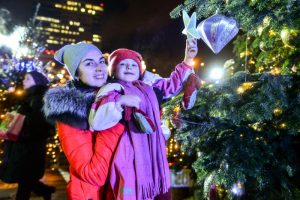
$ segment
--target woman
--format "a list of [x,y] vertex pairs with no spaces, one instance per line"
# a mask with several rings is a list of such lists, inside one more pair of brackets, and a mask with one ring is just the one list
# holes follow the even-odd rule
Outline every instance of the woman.
[[47,123],[41,110],[43,103],[43,96],[47,89],[48,80],[40,73],[36,71],[33,71],[26,74],[23,82],[23,86],[25,90],[25,99],[18,112],[26,116],[24,122],[19,138],[17,142],[5,141],[4,148],[5,155],[4,156],[4,164],[2,177],[4,181],[11,182],[18,182],[18,188],[16,198],[18,200],[28,200],[32,191],[46,200],[51,200],[51,195],[55,190],[56,188],[46,185],[38,180],[43,177],[45,169],[46,145],[46,141],[50,134],[51,126]]
[[[67,187],[68,199],[113,199],[112,194],[106,187],[108,172],[120,137],[124,130],[124,126],[120,123],[109,129],[105,130],[104,134],[98,134],[89,130],[88,121],[88,116],[90,108],[95,98],[96,93],[100,87],[106,83],[108,75],[107,66],[100,50],[92,44],[78,43],[79,44],[67,45],[56,52],[55,59],[66,66],[73,79],[65,86],[53,88],[48,91],[44,99],[45,104],[43,109],[47,119],[53,122],[57,122],[57,128],[61,144],[64,152],[70,164],[70,181]],[[132,107],[138,107],[140,102],[139,97],[132,95],[123,95],[119,100],[120,105]],[[155,80],[160,78],[148,72],[144,74],[144,81],[150,84]],[[183,86],[179,84],[177,88],[172,88],[173,94],[178,93]]]
[[[93,200],[109,198],[105,192],[104,186],[107,178],[112,156],[120,137],[125,127],[120,123],[105,131],[104,134],[96,134],[89,130],[88,121],[88,115],[90,107],[95,97],[95,93],[100,87],[106,83],[108,75],[107,68],[104,57],[99,49],[95,45],[84,43],[77,43],[79,44],[67,45],[56,52],[55,59],[65,65],[73,79],[65,86],[53,88],[48,91],[44,99],[44,112],[48,120],[56,122],[59,138],[64,152],[70,164],[70,181],[67,186],[67,194],[69,199],[93,199]],[[119,101],[121,105],[132,106],[136,106],[139,102],[139,97],[128,95],[121,97]]]

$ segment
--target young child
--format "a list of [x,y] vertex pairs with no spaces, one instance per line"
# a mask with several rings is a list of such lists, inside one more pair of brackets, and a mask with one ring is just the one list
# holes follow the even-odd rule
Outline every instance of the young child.
[[[125,130],[120,140],[114,156],[109,179],[112,193],[116,199],[153,199],[169,192],[170,188],[170,174],[166,154],[166,143],[160,126],[161,124],[159,107],[156,95],[154,91],[155,88],[162,92],[164,97],[169,97],[177,93],[179,89],[183,87],[183,83],[193,71],[191,64],[193,59],[198,52],[196,39],[187,42],[184,62],[177,65],[174,71],[169,78],[162,78],[155,80],[149,85],[141,81],[143,69],[142,68],[142,56],[137,52],[127,49],[119,49],[114,51],[109,58],[110,72],[116,83],[107,84],[100,89],[97,95],[96,100],[92,107],[89,118],[90,127],[94,130],[104,130],[109,128],[121,121],[125,124]],[[139,104],[133,103],[133,107],[140,113],[144,115],[151,126],[152,134],[145,134],[137,127],[132,114],[132,109],[127,107],[123,108],[120,103],[122,94],[140,96]],[[170,195],[165,195],[162,199],[170,199]],[[138,101],[134,98],[133,101]]]

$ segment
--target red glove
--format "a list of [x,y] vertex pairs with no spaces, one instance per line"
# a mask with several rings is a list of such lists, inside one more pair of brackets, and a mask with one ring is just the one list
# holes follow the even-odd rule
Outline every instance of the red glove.
[[191,74],[186,81],[183,86],[184,94],[182,101],[183,108],[186,110],[190,109],[194,106],[196,99],[197,94],[197,90],[199,89],[201,85],[201,81],[199,77],[195,74]]

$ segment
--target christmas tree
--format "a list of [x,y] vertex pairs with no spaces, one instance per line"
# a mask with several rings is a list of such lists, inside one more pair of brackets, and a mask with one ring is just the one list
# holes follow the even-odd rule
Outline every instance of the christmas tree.
[[[12,27],[9,12],[5,10],[0,10],[0,25],[2,25],[2,29],[0,33],[0,110],[0,124],[5,115],[4,113],[15,110],[22,101],[24,96],[24,91],[22,85],[22,81],[26,73],[30,71],[36,70],[42,73],[50,79],[50,87],[54,86],[57,84],[63,84],[69,79],[69,75],[65,72],[67,71],[61,67],[56,67],[55,62],[52,62],[52,57],[45,55],[50,52],[43,47],[43,39],[41,36],[40,31],[36,29],[37,25],[35,18],[39,9],[39,5],[38,3],[33,18],[27,22],[26,27],[16,26]],[[58,167],[58,163],[57,158],[58,154],[62,152],[59,142],[57,134],[55,134],[53,129],[53,137],[49,138],[47,146],[47,167],[54,169]],[[0,140],[0,164],[2,163],[3,145],[4,140]],[[12,41],[16,45],[10,45]]]
[[185,152],[197,157],[192,164],[197,176],[197,182],[200,187],[202,196],[198,198],[223,199],[299,199],[299,149],[300,118],[299,55],[299,22],[300,2],[291,0],[285,1],[243,1],[205,0],[201,1],[189,0],[180,5],[171,12],[171,17],[178,17],[183,9],[189,11],[195,11],[201,20],[215,14],[216,10],[221,14],[236,19],[240,25],[240,35],[234,40],[234,51],[236,56],[230,65],[234,65],[236,73],[217,84],[205,84],[198,92],[197,99],[194,107],[190,110],[177,109],[181,104],[181,96],[173,99],[165,106],[164,118],[170,118],[177,129],[175,137]]
[[263,72],[270,71],[277,74],[300,74],[300,61],[299,57],[300,49],[300,17],[299,13],[300,7],[300,2],[295,0],[286,0],[282,1],[272,0],[265,1],[261,0],[251,0],[249,1],[243,0],[188,0],[182,4],[177,6],[170,14],[173,18],[180,16],[182,10],[191,11],[196,11],[199,20],[209,17],[217,12],[226,16],[231,17],[237,20],[240,26],[241,33],[236,39],[234,43],[234,51],[236,55],[236,69],[240,70],[245,68],[245,56],[248,55],[246,70],[252,72]]

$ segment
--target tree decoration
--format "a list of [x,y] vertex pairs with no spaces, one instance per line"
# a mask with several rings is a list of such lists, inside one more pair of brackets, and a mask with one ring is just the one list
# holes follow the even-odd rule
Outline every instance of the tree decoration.
[[188,39],[193,38],[200,39],[200,36],[196,28],[196,13],[194,12],[190,18],[184,9],[182,12],[182,13],[184,25],[184,30],[181,32],[186,35]]
[[237,23],[234,19],[225,17],[225,16],[218,14],[216,14],[202,21],[197,27],[197,29],[200,34],[201,39],[204,41],[215,54],[219,53],[237,34],[239,29],[237,25]]
[[242,83],[242,85],[237,88],[237,93],[240,94],[244,93],[245,91],[251,88],[252,88],[253,84],[254,83],[248,82],[244,82],[246,83]]
[[239,182],[236,183],[232,186],[231,191],[233,194],[234,195],[239,197],[243,195],[244,193],[244,187],[243,183]]
[[274,115],[277,117],[281,115],[283,111],[283,110],[279,108],[275,108],[273,111]]

